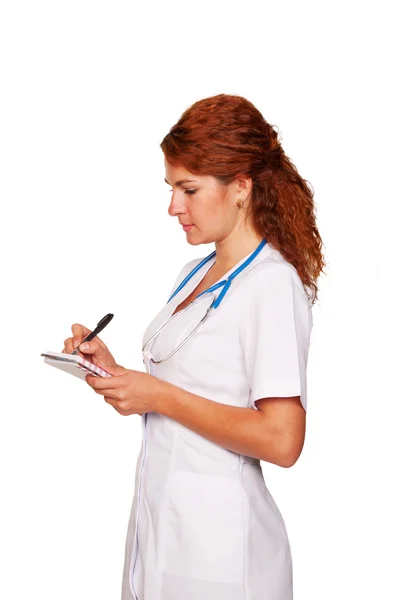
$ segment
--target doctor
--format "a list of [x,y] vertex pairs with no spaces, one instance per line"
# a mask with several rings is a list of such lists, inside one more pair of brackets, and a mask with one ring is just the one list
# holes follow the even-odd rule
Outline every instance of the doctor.
[[80,342],[91,331],[79,324],[72,325],[72,337],[65,340],[63,353],[79,346],[83,356],[113,373],[111,380],[87,375],[86,382],[122,415],[142,414],[142,447],[137,461],[134,498],[127,531],[121,600],[293,600],[292,556],[284,520],[265,482],[260,463],[261,459],[288,469],[298,460],[304,444],[307,400],[306,371],[317,279],[324,264],[314,213],[313,194],[283,150],[275,132],[252,103],[242,97],[222,94],[201,100],[186,110],[161,143],[165,161],[165,181],[170,187],[171,199],[168,211],[184,229],[189,245],[215,243],[215,252],[187,262],[179,272],[168,300],[145,330],[142,343],[146,373],[122,368],[99,337],[81,346]]

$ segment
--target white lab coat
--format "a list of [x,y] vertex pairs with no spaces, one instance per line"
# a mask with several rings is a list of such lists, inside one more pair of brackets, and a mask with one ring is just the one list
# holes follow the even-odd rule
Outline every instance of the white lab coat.
[[[136,468],[135,490],[126,541],[121,600],[293,600],[291,549],[283,518],[265,483],[259,459],[225,449],[169,418],[151,411],[142,417],[143,441]],[[267,243],[249,265],[235,277],[221,303],[182,348],[166,361],[157,365],[144,360],[147,372],[193,393],[221,403],[256,409],[255,400],[265,397],[282,397],[299,395],[305,409],[307,401],[306,370],[312,322],[312,307],[295,268]],[[143,337],[143,344],[194,289],[214,262],[214,257],[198,271],[147,327]],[[194,259],[184,266],[175,283],[173,291],[184,278],[203,259]],[[250,253],[222,277],[221,282],[249,257]],[[164,331],[152,342],[162,348]]]

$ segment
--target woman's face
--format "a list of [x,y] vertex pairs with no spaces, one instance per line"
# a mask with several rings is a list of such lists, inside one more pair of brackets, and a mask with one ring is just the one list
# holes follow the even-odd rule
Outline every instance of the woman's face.
[[193,175],[182,167],[174,167],[165,160],[165,178],[172,194],[168,212],[170,216],[175,216],[182,225],[193,225],[186,232],[188,242],[195,245],[220,241],[226,238],[232,231],[242,217],[243,209],[239,209],[236,202],[241,195],[248,196],[248,189],[241,190],[239,181],[233,182],[226,186],[221,185],[213,176],[205,176]]

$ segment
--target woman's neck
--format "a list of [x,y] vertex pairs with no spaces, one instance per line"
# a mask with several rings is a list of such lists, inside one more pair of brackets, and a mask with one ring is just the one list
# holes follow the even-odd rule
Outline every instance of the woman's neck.
[[263,237],[255,233],[253,235],[243,236],[240,240],[238,236],[232,237],[230,236],[221,242],[215,242],[216,260],[213,266],[213,271],[225,273],[231,269],[245,257],[255,251],[263,239]]

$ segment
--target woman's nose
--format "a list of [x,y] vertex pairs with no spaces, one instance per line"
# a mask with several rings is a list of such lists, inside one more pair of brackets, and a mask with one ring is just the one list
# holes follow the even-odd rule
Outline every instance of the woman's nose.
[[173,194],[168,208],[168,214],[171,216],[175,216],[185,210],[184,204],[183,202],[179,200],[179,198],[177,194]]

